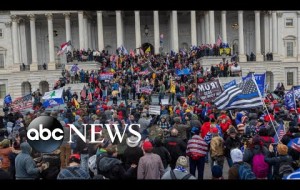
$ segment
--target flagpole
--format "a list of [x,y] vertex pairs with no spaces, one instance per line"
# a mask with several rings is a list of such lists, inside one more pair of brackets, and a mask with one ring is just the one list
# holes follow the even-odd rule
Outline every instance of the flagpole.
[[258,93],[260,97],[261,101],[263,105],[263,108],[265,108],[267,112],[268,117],[269,115],[270,120],[275,132],[278,139],[278,142],[282,142],[281,141],[279,138],[279,136],[275,127],[273,121],[270,116],[269,112],[263,100],[262,101],[262,96],[257,84],[254,76],[252,72],[252,76],[251,80],[253,80],[258,91]]

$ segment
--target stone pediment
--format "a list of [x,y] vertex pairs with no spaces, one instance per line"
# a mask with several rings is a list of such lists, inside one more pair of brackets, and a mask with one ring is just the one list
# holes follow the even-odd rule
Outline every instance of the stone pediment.
[[296,40],[296,36],[290,35],[289,35],[285,37],[284,36],[283,40]]

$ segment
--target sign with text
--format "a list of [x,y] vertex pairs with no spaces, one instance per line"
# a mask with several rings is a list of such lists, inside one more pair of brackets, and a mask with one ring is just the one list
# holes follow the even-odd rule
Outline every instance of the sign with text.
[[199,93],[199,98],[204,101],[209,102],[211,102],[212,101],[222,93],[222,88],[219,82],[219,80],[213,80],[215,81],[205,82],[207,83],[202,83],[198,85]]
[[158,106],[150,105],[149,108],[149,114],[152,115],[160,115],[160,112],[161,108],[158,104]]

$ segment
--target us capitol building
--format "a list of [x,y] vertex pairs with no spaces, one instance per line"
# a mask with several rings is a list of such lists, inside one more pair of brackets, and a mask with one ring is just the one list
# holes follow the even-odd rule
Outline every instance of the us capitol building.
[[[299,84],[300,44],[300,11],[179,11],[174,10],[170,11],[0,11],[0,106],[6,94],[10,93],[13,99],[27,94],[39,88],[43,92],[53,88],[54,83],[61,75],[61,69],[58,65],[66,63],[65,55],[56,56],[61,44],[70,40],[72,44],[69,50],[74,49],[91,49],[106,50],[110,53],[115,53],[116,48],[122,45],[128,50],[140,47],[145,43],[151,44],[155,53],[169,52],[173,49],[176,53],[182,48],[188,49],[191,45],[212,44],[216,43],[218,36],[222,37],[222,41],[228,43],[233,54],[237,53],[243,76],[250,72],[267,73],[267,82],[271,91],[275,88],[278,82],[283,82],[287,89],[293,85]],[[208,67],[212,64],[217,65],[223,58],[206,56],[201,58],[200,63]],[[97,65],[91,61],[79,64],[79,68],[88,69],[88,65]],[[250,55],[252,51],[256,57],[255,61],[247,61],[246,55]],[[266,58],[266,53],[272,53],[272,60]],[[43,63],[47,64],[47,70],[43,69]],[[163,43],[159,40],[163,34]],[[228,81],[232,78],[223,78]],[[22,69],[23,62],[26,67]],[[230,57],[225,58],[230,61]]]

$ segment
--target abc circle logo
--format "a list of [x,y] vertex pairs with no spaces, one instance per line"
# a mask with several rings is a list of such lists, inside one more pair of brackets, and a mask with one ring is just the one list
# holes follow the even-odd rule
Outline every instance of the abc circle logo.
[[32,121],[28,127],[27,136],[27,140],[30,145],[35,151],[43,153],[50,153],[60,147],[63,141],[64,137],[64,131],[62,126],[60,122],[56,119],[50,116],[41,116],[37,118],[36,118]]

